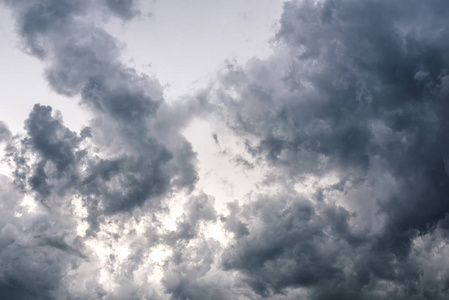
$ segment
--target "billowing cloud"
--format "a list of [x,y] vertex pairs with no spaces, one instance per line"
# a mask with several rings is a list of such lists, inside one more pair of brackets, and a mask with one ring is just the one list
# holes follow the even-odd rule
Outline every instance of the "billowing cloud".
[[[170,149],[161,143],[152,131],[152,123],[156,117],[156,113],[162,101],[162,89],[156,81],[138,73],[122,64],[119,59],[120,48],[114,38],[88,18],[97,11],[105,14],[107,9],[126,19],[131,18],[131,11],[136,10],[134,1],[105,1],[105,6],[84,1],[57,1],[51,2],[15,1],[7,3],[14,9],[17,16],[19,32],[23,38],[25,48],[46,63],[46,76],[51,87],[57,92],[72,96],[81,96],[82,103],[92,110],[96,116],[89,128],[94,143],[104,155],[92,157],[86,151],[78,153],[87,165],[89,170],[84,170],[85,178],[78,176],[78,190],[102,199],[102,205],[106,211],[112,212],[131,209],[152,197],[161,195],[168,190],[171,178],[176,179],[179,188],[194,184],[196,180],[195,169],[189,156],[194,157],[187,143],[179,133],[175,133],[179,142]],[[43,170],[45,161],[49,160],[56,164],[58,171],[74,163],[76,153],[71,150],[80,138],[75,136],[66,129],[66,135],[62,132],[56,132],[60,126],[57,120],[46,120],[38,114],[44,114],[47,119],[51,109],[36,106],[27,123],[27,128],[32,146],[44,157],[40,171],[36,171],[36,182],[47,176]],[[179,155],[183,157],[182,161],[176,159]]]
[[[447,25],[444,1],[427,2],[343,1],[292,1],[285,4],[277,39],[280,45],[277,53],[265,61],[255,59],[243,67],[231,65],[223,73],[220,81],[211,91],[211,95],[224,112],[223,116],[237,134],[248,140],[248,153],[260,161],[270,162],[273,174],[289,174],[278,183],[286,189],[308,178],[339,177],[339,183],[316,189],[307,196],[317,202],[307,215],[295,214],[301,198],[279,209],[279,196],[264,199],[270,203],[252,209],[261,227],[249,228],[250,235],[237,239],[236,244],[224,252],[224,267],[241,271],[256,293],[262,296],[285,292],[289,288],[301,287],[311,291],[310,297],[319,299],[380,297],[404,299],[427,297],[426,287],[422,285],[420,267],[410,260],[414,239],[431,233],[448,211],[448,188],[447,155],[449,146],[444,137],[448,129],[446,124],[448,69]],[[445,297],[445,285],[437,280],[433,284],[433,298]],[[319,226],[310,221],[317,212],[322,219]],[[383,284],[389,286],[383,297],[379,290]]]
[[[122,46],[97,20],[116,17],[125,22],[142,15],[137,1],[21,1],[3,1],[13,12],[24,51],[43,61],[48,85],[59,94],[79,99],[82,107],[91,112],[92,120],[78,133],[65,126],[61,113],[44,104],[35,104],[25,122],[25,133],[13,135],[5,124],[0,123],[0,140],[5,146],[5,160],[12,174],[1,177],[0,297],[15,299],[428,299],[445,299],[449,295],[449,275],[446,259],[449,222],[449,152],[447,115],[449,95],[449,2],[441,0],[427,1],[328,0],[286,2],[273,43],[274,53],[265,60],[255,58],[242,65],[229,60],[208,87],[169,105],[163,98],[163,88],[156,80],[126,66],[120,59]],[[206,194],[207,185],[198,169],[212,160],[197,153],[184,133],[195,119],[215,126],[211,132],[198,132],[219,153],[212,159],[227,160],[236,172],[255,175],[247,192],[231,199]],[[233,196],[233,186],[225,179],[229,166],[214,170]]]

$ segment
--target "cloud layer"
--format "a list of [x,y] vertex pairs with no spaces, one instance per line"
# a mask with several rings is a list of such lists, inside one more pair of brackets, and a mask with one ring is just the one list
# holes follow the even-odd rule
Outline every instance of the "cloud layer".
[[[80,105],[91,112],[94,117],[79,134],[66,127],[60,113],[45,105],[36,104],[25,121],[25,135],[13,135],[5,124],[0,122],[0,142],[5,144],[5,159],[13,174],[1,177],[0,297],[16,299],[442,299],[449,297],[449,276],[447,258],[449,191],[447,103],[449,99],[449,2],[442,0],[377,1],[286,1],[275,39],[274,54],[264,61],[254,58],[242,66],[229,60],[207,88],[172,105],[163,100],[163,89],[157,82],[120,62],[121,45],[97,20],[115,17],[127,22],[141,15],[136,1],[22,1],[2,1],[13,11],[25,51],[44,62],[46,80],[57,93],[81,99]],[[195,118],[214,125],[218,130],[207,137],[238,172],[256,172],[260,175],[246,195],[234,201],[219,200],[201,190],[198,155],[183,133]],[[225,143],[232,139],[240,146],[235,150]]]

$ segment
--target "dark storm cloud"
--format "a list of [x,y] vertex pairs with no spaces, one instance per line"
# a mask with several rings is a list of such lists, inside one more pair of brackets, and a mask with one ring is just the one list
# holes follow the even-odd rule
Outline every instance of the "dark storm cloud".
[[[150,297],[161,298],[164,292],[173,299],[260,299],[446,299],[449,293],[444,247],[448,236],[449,194],[449,151],[447,114],[449,110],[449,2],[441,0],[286,1],[275,41],[275,54],[264,60],[252,59],[243,67],[230,62],[209,90],[202,90],[195,101],[173,105],[164,104],[160,83],[125,66],[119,59],[121,47],[113,37],[90,19],[97,13],[129,20],[140,14],[135,1],[43,1],[3,1],[13,10],[24,49],[45,62],[45,74],[51,88],[62,95],[80,96],[82,105],[90,109],[95,117],[79,135],[65,127],[60,115],[47,106],[36,105],[25,123],[26,135],[12,137],[7,127],[0,123],[0,142],[7,142],[6,152],[19,190],[34,196],[44,204],[37,214],[23,214],[22,195],[4,178],[1,186],[0,297],[19,299],[49,299],[68,298],[68,289],[81,298],[125,299]],[[269,173],[255,192],[244,199],[227,204],[228,214],[217,213],[213,198],[202,193],[191,195],[197,180],[195,152],[180,132],[194,116],[201,118],[207,113],[220,117],[244,142],[248,156],[234,156],[233,161],[253,169],[268,165]],[[124,219],[138,220],[141,214],[152,214],[141,241],[135,237],[136,227],[124,235],[111,234],[113,240],[129,239],[130,254],[121,266],[117,267],[118,256],[111,255],[103,266],[120,286],[109,295],[97,281],[77,268],[89,256],[75,231],[74,211],[68,209],[77,196],[86,208],[87,237],[101,239],[97,233],[106,220],[124,231]],[[136,283],[140,266],[148,262],[144,249],[156,246],[167,247],[170,251],[162,264],[161,291],[148,292]],[[180,191],[187,193],[182,215],[175,221],[175,230],[158,232],[155,228],[163,223],[154,212],[163,213],[164,197]],[[222,225],[231,241],[226,245],[205,237],[205,227]],[[219,131],[212,136],[217,145],[225,141]],[[83,291],[74,291],[72,285],[80,282]],[[61,280],[74,272],[80,275]]]
[[[237,221],[226,226],[237,236],[235,245],[224,253],[223,262],[224,268],[240,270],[253,290],[263,296],[284,292],[290,287],[307,287],[313,299],[363,299],[367,297],[407,299],[440,299],[448,295],[441,282],[434,280],[435,293],[429,297],[419,277],[419,267],[409,260],[413,239],[431,232],[448,211],[449,179],[447,169],[447,156],[449,145],[445,136],[449,130],[447,116],[449,95],[447,91],[449,60],[448,2],[444,1],[425,2],[421,1],[292,1],[285,4],[276,39],[280,46],[276,54],[264,61],[254,59],[243,68],[231,64],[221,78],[221,86],[213,91],[227,123],[242,137],[252,137],[246,148],[253,157],[270,162],[273,174],[287,173],[289,177],[283,184],[287,186],[310,175],[321,177],[333,171],[354,183],[348,187],[335,186],[314,194],[321,208],[336,200],[333,195],[344,192],[342,199],[351,205],[327,212],[323,207],[316,212],[324,219],[316,226],[313,208],[308,216],[296,215],[297,203],[278,210],[279,198],[267,199],[266,206],[250,206],[261,225],[260,229],[247,228],[249,235],[240,233]],[[364,221],[350,214],[366,215],[373,200],[376,206],[368,214],[374,216],[384,215],[386,220],[380,232],[365,239],[351,233],[351,225],[362,226]],[[318,251],[322,242],[332,244],[334,240],[344,241],[345,246],[334,253]],[[356,263],[345,267],[358,275],[347,274],[337,260],[354,255]],[[398,289],[381,295],[376,292],[382,279]],[[391,186],[383,190],[379,180],[386,175],[392,179]],[[251,222],[242,218],[242,224]],[[290,225],[294,219],[298,226]]]
[[[237,239],[235,246],[226,250],[222,257],[223,266],[226,270],[234,269],[240,270],[244,274],[243,281],[250,285],[256,293],[264,297],[270,296],[274,293],[283,293],[286,287],[307,287],[332,285],[344,280],[344,273],[338,259],[340,249],[349,246],[357,237],[352,234],[346,226],[350,215],[341,207],[327,208],[318,215],[311,203],[297,195],[280,195],[273,198],[264,197],[243,208],[247,217],[240,217],[240,220],[246,220],[248,224],[239,228],[235,232]],[[230,207],[232,215],[238,209],[235,205]],[[351,242],[346,241],[344,237],[349,237]],[[332,240],[334,235],[340,240]]]

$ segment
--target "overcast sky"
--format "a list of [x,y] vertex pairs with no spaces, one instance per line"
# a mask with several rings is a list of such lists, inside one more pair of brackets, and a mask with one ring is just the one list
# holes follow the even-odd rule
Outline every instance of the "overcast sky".
[[449,122],[449,2],[445,0],[321,0],[141,1],[137,0],[0,0],[0,299],[302,299],[306,300],[361,299],[449,299]]

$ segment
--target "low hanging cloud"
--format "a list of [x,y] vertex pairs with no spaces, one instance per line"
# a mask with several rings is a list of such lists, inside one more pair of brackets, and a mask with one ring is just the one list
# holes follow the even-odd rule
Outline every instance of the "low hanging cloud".
[[[449,293],[448,250],[449,172],[448,166],[447,117],[449,94],[449,5],[448,1],[353,1],[286,1],[274,41],[274,53],[265,60],[254,58],[242,65],[229,61],[207,88],[169,106],[163,98],[163,87],[155,80],[121,63],[121,46],[95,19],[116,17],[125,22],[142,15],[138,1],[20,1],[2,1],[13,13],[24,51],[45,63],[45,76],[51,88],[60,94],[81,99],[80,106],[91,111],[93,118],[80,133],[65,127],[62,115],[48,106],[36,103],[25,122],[25,134],[13,135],[5,124],[0,122],[0,138],[12,175],[1,177],[0,296],[6,299],[423,299],[446,299]],[[223,203],[201,190],[197,154],[183,133],[194,118],[218,125],[211,138],[237,170],[261,173],[262,177],[245,197]],[[238,155],[225,147],[230,137],[243,145]]]

